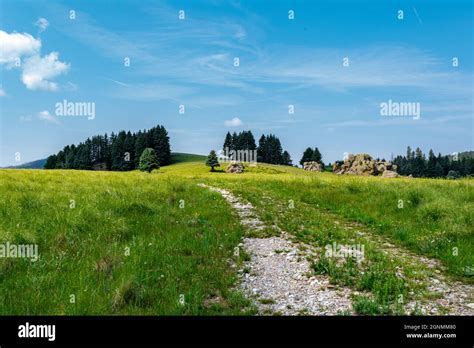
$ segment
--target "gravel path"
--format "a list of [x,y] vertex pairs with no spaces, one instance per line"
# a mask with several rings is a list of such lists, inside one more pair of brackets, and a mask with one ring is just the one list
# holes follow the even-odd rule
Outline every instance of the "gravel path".
[[[261,315],[334,315],[341,312],[352,313],[352,307],[350,297],[350,288],[337,288],[329,284],[328,277],[311,275],[310,263],[306,260],[306,256],[310,255],[312,248],[306,245],[307,251],[301,251],[296,244],[290,241],[284,232],[279,237],[263,238],[244,238],[240,246],[251,255],[250,261],[244,263],[243,267],[239,272],[241,280],[240,284],[245,294],[252,298]],[[219,193],[228,201],[238,214],[242,225],[251,230],[263,230],[266,226],[255,213],[253,206],[249,203],[244,204],[227,190],[200,184],[198,185]]]
[[[351,289],[329,284],[329,278],[324,275],[314,275],[306,258],[315,259],[320,252],[309,245],[300,242],[296,243],[290,240],[289,235],[275,226],[271,227],[280,232],[279,237],[261,238],[244,238],[240,246],[251,255],[251,259],[243,264],[243,268],[239,270],[240,284],[245,294],[253,300],[261,315],[320,315],[353,314],[351,299]],[[416,309],[426,315],[448,314],[453,315],[474,315],[474,286],[447,279],[441,272],[443,268],[439,261],[414,254],[394,245],[377,235],[356,231],[354,232],[376,243],[383,252],[397,257],[401,257],[409,262],[424,265],[425,270],[431,270],[430,275],[426,275],[425,281],[428,291],[439,294],[429,301],[411,301],[404,306],[408,313]],[[241,223],[249,231],[260,231],[267,228],[256,213],[251,203],[244,203],[229,191],[203,184],[197,185],[221,194],[237,213]],[[346,228],[353,229],[361,226],[357,224],[352,224]]]

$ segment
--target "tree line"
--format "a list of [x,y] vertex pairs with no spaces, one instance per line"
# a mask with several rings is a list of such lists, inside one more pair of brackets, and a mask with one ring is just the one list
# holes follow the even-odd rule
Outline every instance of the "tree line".
[[266,135],[263,134],[260,138],[257,146],[253,135],[251,131],[243,131],[239,133],[234,132],[232,135],[229,131],[226,135],[223,146],[224,154],[232,150],[236,151],[243,150],[257,151],[257,161],[259,162],[272,164],[287,165],[292,166],[292,161],[288,151],[283,151],[279,138],[272,134]]
[[402,175],[411,175],[414,177],[429,177],[433,178],[440,177],[446,177],[455,178],[461,176],[474,175],[474,157],[472,152],[468,152],[452,155],[446,155],[442,156],[440,153],[436,156],[431,148],[427,158],[421,149],[417,147],[414,152],[409,145],[405,156],[398,155],[392,162],[397,166],[397,172]]
[[68,145],[56,154],[49,156],[45,164],[45,169],[75,169],[88,170],[99,168],[104,170],[123,171],[138,169],[139,165],[140,157],[146,148],[150,148],[155,150],[158,163],[161,166],[170,164],[171,158],[171,152],[169,138],[166,129],[162,126],[157,126],[147,130],[139,131],[135,133],[121,131],[117,134],[113,133],[109,136],[107,134],[94,136],[77,145]]

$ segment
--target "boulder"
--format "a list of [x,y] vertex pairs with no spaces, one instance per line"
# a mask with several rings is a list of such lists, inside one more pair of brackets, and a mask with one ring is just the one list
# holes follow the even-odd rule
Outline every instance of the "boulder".
[[[396,166],[389,162],[385,161],[376,161],[368,154],[349,154],[344,161],[336,161],[333,165],[333,172],[338,174],[360,175],[365,176],[374,176],[382,174],[387,171],[396,173]],[[387,173],[387,177],[394,177],[393,174]]]
[[243,173],[244,171],[244,165],[240,162],[232,162],[227,166],[226,171],[228,173]]
[[303,169],[309,171],[314,171],[321,172],[323,171],[323,167],[320,163],[313,161],[309,162],[304,162],[303,165]]
[[397,172],[390,170],[385,170],[384,172],[383,170],[382,177],[389,178],[394,178],[399,177],[399,174]]

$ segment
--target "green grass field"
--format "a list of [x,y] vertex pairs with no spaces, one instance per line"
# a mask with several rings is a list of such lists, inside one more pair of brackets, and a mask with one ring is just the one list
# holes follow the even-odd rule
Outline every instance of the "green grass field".
[[[266,222],[274,223],[304,242],[320,246],[333,243],[366,243],[368,263],[363,275],[351,263],[343,270],[323,258],[314,262],[314,272],[329,275],[334,282],[372,293],[372,298],[354,298],[354,306],[359,313],[376,314],[400,313],[395,303],[398,294],[409,297],[410,290],[418,290],[416,267],[406,264],[403,258],[389,259],[374,244],[355,234],[354,229],[365,229],[417,254],[437,259],[444,265],[446,276],[467,283],[474,283],[466,268],[474,266],[474,183],[472,179],[450,180],[337,176],[331,173],[309,173],[297,168],[263,165],[248,168],[245,174],[210,173],[200,156],[180,154],[171,165],[149,174],[138,172],[116,172],[17,170],[0,170],[0,243],[39,244],[40,261],[34,262],[24,259],[0,259],[0,314],[133,314],[160,315],[255,314],[255,308],[235,289],[236,281],[235,267],[246,255],[235,257],[233,252],[244,233],[238,219],[220,196],[197,186],[201,182],[231,190],[252,203]],[[401,265],[412,277],[402,280],[395,276],[395,269]]]

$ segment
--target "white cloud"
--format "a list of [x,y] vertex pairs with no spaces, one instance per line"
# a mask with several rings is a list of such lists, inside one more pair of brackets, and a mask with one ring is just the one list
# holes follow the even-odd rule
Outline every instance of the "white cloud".
[[59,61],[57,52],[51,52],[50,54],[43,57],[37,55],[27,58],[23,66],[22,81],[28,89],[35,90],[45,90],[54,91],[58,89],[57,83],[49,81],[51,79],[63,73],[66,73],[69,69],[69,64]]
[[47,19],[43,18],[39,18],[35,23],[35,27],[36,25],[39,29],[39,31],[40,33],[46,30],[49,25],[49,21]]
[[243,123],[239,118],[235,117],[230,120],[226,120],[224,123],[225,126],[228,127],[237,127],[243,125]]
[[42,120],[52,123],[59,124],[59,122],[54,116],[49,113],[49,111],[45,110],[38,113],[38,117],[41,121]]
[[21,34],[15,32],[10,34],[4,31],[0,30],[0,64],[5,64],[9,68],[13,67],[17,58],[21,58],[25,56],[30,56],[39,54],[41,46],[41,41],[26,33]]
[[[21,64],[17,66],[22,69],[21,79],[28,89],[35,90],[43,90],[54,91],[58,89],[58,84],[49,80],[63,73],[66,73],[69,69],[69,64],[59,61],[57,52],[52,52],[45,56],[41,57],[40,53],[41,45],[41,41],[26,33],[9,33],[0,30],[0,64],[5,66],[9,69],[15,67],[19,58]],[[46,19],[40,18],[36,24],[41,28],[45,28],[49,25]]]
[[4,89],[0,86],[0,97],[5,97],[6,95],[6,93]]

